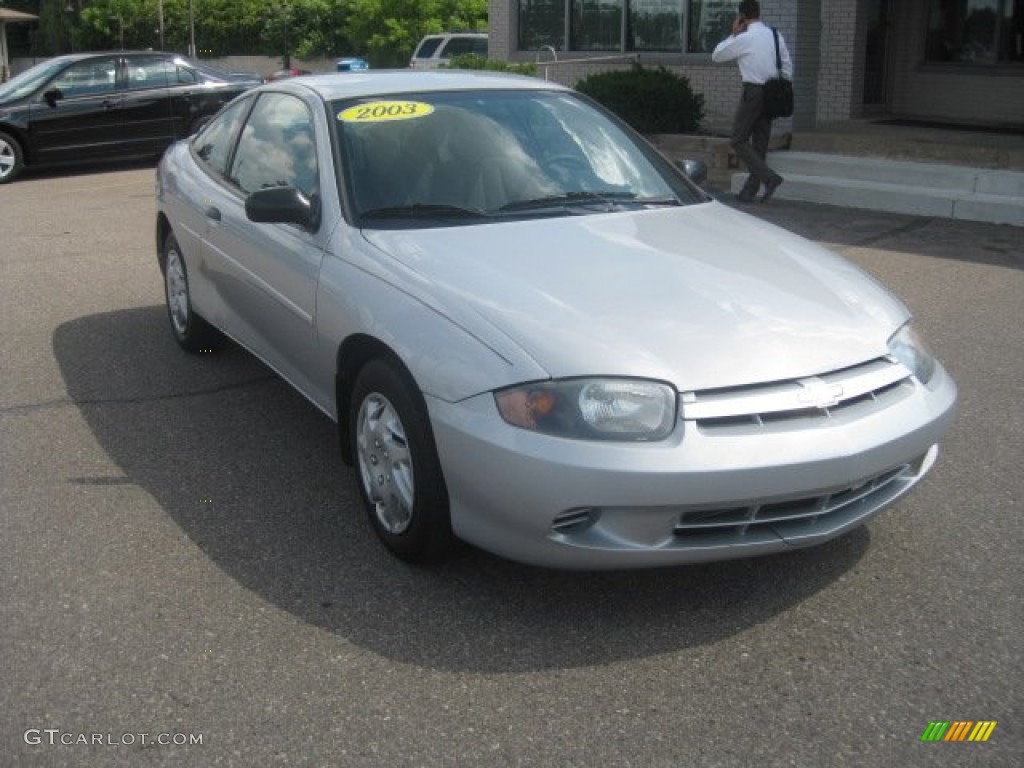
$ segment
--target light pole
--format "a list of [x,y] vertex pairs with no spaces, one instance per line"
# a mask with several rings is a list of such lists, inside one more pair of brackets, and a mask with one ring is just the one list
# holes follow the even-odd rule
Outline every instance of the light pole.
[[164,14],[164,7],[163,0],[159,0],[158,5],[158,24],[159,44],[159,48],[162,52],[165,47],[165,37]]
[[189,14],[189,31],[190,35],[189,52],[190,57],[195,58],[196,54],[195,34],[194,17],[193,0],[189,0],[188,8]]
[[65,9],[67,22],[68,41],[70,52],[74,53],[74,42],[73,31],[74,13],[75,9],[69,2]]

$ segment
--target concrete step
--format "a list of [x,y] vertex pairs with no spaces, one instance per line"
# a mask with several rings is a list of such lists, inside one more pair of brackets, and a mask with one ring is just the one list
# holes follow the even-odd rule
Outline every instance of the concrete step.
[[[774,194],[778,198],[926,216],[931,216],[1024,226],[1024,172],[922,162],[804,152],[778,151],[769,153],[768,165],[784,176],[785,182]],[[746,179],[746,173],[736,173],[731,177],[731,191],[738,192]]]

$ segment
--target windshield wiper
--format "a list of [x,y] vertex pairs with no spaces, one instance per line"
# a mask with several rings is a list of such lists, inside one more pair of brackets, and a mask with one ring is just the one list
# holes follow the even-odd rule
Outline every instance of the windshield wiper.
[[410,205],[376,208],[361,213],[361,218],[403,219],[408,218],[435,218],[468,219],[490,218],[489,214],[481,210],[471,209],[445,204],[412,204]]
[[632,201],[638,205],[650,206],[680,206],[681,204],[677,198],[673,197],[665,197],[663,198],[638,198]]
[[639,198],[632,192],[610,190],[606,191],[589,191],[581,190],[567,193],[511,202],[497,209],[501,212],[519,212],[531,210],[539,210],[555,208],[564,208],[569,206],[608,205],[612,206],[623,204],[668,206],[666,205],[679,205],[679,201],[674,198]]
[[603,204],[623,200],[631,200],[636,197],[633,193],[625,192],[594,192],[581,190],[536,198],[516,201],[506,204],[497,210],[502,211],[519,211],[529,209],[538,209],[571,205]]

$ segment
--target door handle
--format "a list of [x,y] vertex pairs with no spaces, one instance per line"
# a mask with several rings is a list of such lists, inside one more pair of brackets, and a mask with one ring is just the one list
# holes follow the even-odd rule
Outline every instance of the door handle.
[[113,110],[118,106],[117,102],[108,99],[103,101],[102,104],[104,110],[109,111]]
[[211,206],[205,209],[205,213],[206,217],[214,221],[221,221],[221,213],[219,209],[215,207]]

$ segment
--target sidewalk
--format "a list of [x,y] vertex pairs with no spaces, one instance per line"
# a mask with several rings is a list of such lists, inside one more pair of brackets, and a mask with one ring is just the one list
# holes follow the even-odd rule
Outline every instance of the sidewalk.
[[[769,163],[787,179],[775,194],[778,199],[796,199],[844,207],[1024,226],[1024,134],[979,129],[969,130],[937,125],[905,124],[895,121],[853,120],[813,131],[772,134]],[[703,159],[709,166],[709,184],[721,189],[737,191],[747,176],[723,136],[660,135],[649,138],[672,161],[686,157]]]

